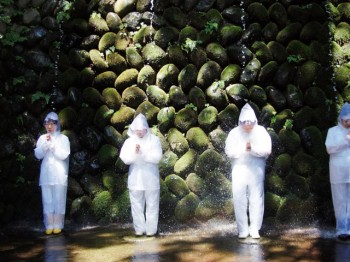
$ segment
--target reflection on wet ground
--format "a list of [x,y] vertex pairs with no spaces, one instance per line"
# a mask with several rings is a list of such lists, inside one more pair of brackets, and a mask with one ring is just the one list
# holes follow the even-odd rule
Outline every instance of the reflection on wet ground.
[[262,231],[263,237],[257,241],[249,238],[245,240],[238,240],[236,229],[233,223],[218,221],[213,221],[196,227],[169,228],[171,227],[160,226],[160,234],[156,237],[148,237],[134,238],[131,225],[112,225],[105,227],[94,227],[77,230],[70,229],[60,235],[54,236],[44,236],[41,229],[19,229],[11,231],[2,232],[0,236],[0,261],[101,261],[105,262],[114,261],[138,261],[142,262],[167,261],[199,261],[203,262],[216,261],[247,261],[251,262],[268,261],[334,261],[339,262],[350,261],[350,244],[336,242],[333,229],[319,229],[315,227],[302,227],[298,228],[274,227]]

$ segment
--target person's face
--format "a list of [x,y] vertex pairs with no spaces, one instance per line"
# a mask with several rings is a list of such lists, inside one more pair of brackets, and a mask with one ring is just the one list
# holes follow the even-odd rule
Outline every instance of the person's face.
[[45,127],[47,132],[50,133],[54,133],[57,129],[57,123],[53,121],[46,121],[44,124]]
[[252,131],[255,125],[256,124],[250,121],[244,121],[241,125],[242,128],[244,132],[249,133]]
[[135,135],[140,138],[143,138],[147,132],[147,130],[145,129],[141,129],[143,130],[135,130]]
[[350,128],[350,119],[341,119],[341,124],[342,122],[343,127],[347,129]]

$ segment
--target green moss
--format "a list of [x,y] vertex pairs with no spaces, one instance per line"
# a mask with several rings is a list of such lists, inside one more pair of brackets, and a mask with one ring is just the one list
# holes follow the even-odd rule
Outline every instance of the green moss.
[[298,152],[294,157],[293,155],[292,164],[293,170],[299,175],[306,177],[313,175],[315,173],[317,166],[317,162],[315,158],[310,155],[303,152]]
[[197,158],[197,154],[195,150],[191,149],[189,149],[186,153],[177,160],[174,166],[174,173],[182,177],[186,177],[188,174],[193,168]]
[[175,127],[179,129],[182,132],[187,132],[190,128],[195,126],[197,123],[197,113],[193,110],[189,108],[182,108],[182,109],[178,111],[175,117],[174,123]]
[[114,113],[110,121],[113,126],[117,128],[117,130],[123,130],[125,126],[129,125],[132,121],[134,116],[135,110],[131,108],[126,106],[122,106],[119,110]]
[[171,105],[175,107],[177,109],[183,108],[187,103],[188,105],[188,99],[187,97],[181,88],[182,87],[179,87],[174,85],[170,87],[169,94],[169,98]]
[[150,102],[159,107],[164,107],[168,105],[169,97],[169,95],[163,90],[157,86],[155,85],[149,85],[146,90],[146,92],[147,96],[150,101]]
[[94,66],[98,71],[102,72],[108,69],[108,65],[104,58],[101,55],[100,51],[96,49],[91,49],[89,52],[90,58]]
[[162,89],[168,91],[171,86],[177,84],[178,74],[179,76],[179,71],[177,67],[173,64],[166,64],[159,70],[156,76],[156,85],[160,87]]
[[289,154],[286,153],[279,155],[275,160],[273,168],[273,169],[277,175],[281,176],[285,176],[290,170],[292,165],[292,158]]
[[137,84],[141,89],[146,90],[149,85],[154,85],[156,82],[156,73],[154,69],[150,66],[149,65],[145,65],[140,71],[137,78]]
[[120,74],[116,79],[114,85],[115,88],[119,91],[123,91],[124,89],[137,83],[138,71],[137,69],[133,68],[129,69],[127,69]]
[[77,115],[78,115],[75,109],[69,106],[64,108],[58,113],[58,115],[60,120],[61,128],[62,130],[66,129],[70,129],[73,128],[77,120]]
[[226,133],[219,127],[209,133],[209,135],[208,135],[210,143],[215,147],[213,148],[219,152],[223,152],[225,147],[225,142],[227,138],[227,133]]
[[281,205],[283,201],[283,199],[279,196],[275,194],[270,192],[266,192],[265,197],[265,208],[264,217],[272,217],[276,216],[277,212]]
[[170,128],[172,127],[174,122],[175,116],[175,108],[171,107],[163,107],[159,112],[157,116],[158,125],[161,132],[165,132]]
[[261,62],[263,64],[264,64],[272,60],[273,59],[272,54],[268,46],[262,41],[255,41],[252,46],[252,50],[253,50],[256,56]]
[[279,138],[285,149],[289,154],[294,155],[300,148],[301,144],[301,140],[299,134],[294,131],[295,130],[283,128],[278,133]]
[[107,191],[102,191],[96,195],[92,202],[92,208],[93,212],[96,217],[96,218],[101,219],[105,217],[108,217],[110,212],[110,207],[112,203],[112,199],[111,194]]
[[123,71],[127,69],[127,63],[124,57],[121,55],[115,52],[111,52],[106,55],[106,60],[108,64],[110,70],[111,70],[118,74],[122,73]]
[[167,50],[169,62],[171,64],[175,64],[178,68],[182,68],[188,64],[188,57],[186,53],[182,49],[180,45],[170,45]]
[[144,48],[142,50],[142,56],[144,59],[145,64],[149,64],[152,68],[157,69],[162,68],[160,67],[164,66],[167,61],[167,56],[164,50],[158,46],[152,43],[148,43],[150,44],[146,44]]
[[[287,188],[284,180],[274,172],[270,172],[272,173],[267,174],[265,180],[265,185],[267,190],[275,194],[282,196],[286,194],[287,192]],[[284,174],[282,175],[286,175],[288,174]]]
[[202,221],[206,221],[212,218],[218,213],[219,209],[218,204],[219,204],[215,197],[209,195],[200,202],[197,207],[195,211],[195,217],[200,220]]
[[224,173],[226,173],[230,168],[228,161],[226,161],[224,157],[216,151],[212,149],[207,149],[199,156],[195,166],[195,172],[201,177],[205,177],[208,173],[213,172],[216,170],[220,170]]
[[165,181],[166,186],[167,184],[168,189],[178,197],[181,198],[185,196],[190,193],[189,189],[184,179],[183,180],[180,176],[173,174],[166,176]]
[[94,119],[94,125],[98,127],[100,129],[104,129],[104,127],[108,125],[111,117],[110,110],[106,105],[101,105],[96,112]]
[[178,81],[179,85],[182,89],[184,92],[188,92],[196,83],[198,72],[198,71],[195,65],[191,64],[188,64],[181,70],[178,76]]
[[203,130],[208,131],[213,129],[217,123],[218,115],[218,111],[215,107],[211,106],[205,108],[199,113],[198,118],[198,122],[201,128],[203,128]]
[[192,192],[191,192],[178,202],[175,209],[175,217],[177,221],[182,222],[187,222],[195,216],[195,211],[200,201],[198,197]]
[[168,46],[169,43],[173,43],[177,41],[179,36],[179,32],[177,28],[170,26],[164,26],[166,27],[161,27],[155,34],[154,39],[155,43],[160,47],[164,49]]
[[157,121],[157,116],[160,110],[159,107],[157,107],[150,102],[146,100],[140,104],[136,110],[135,115],[142,113],[146,118],[149,125],[150,126],[156,125]]
[[220,39],[224,46],[228,45],[238,40],[241,36],[243,32],[243,30],[240,26],[229,24],[222,26],[219,33]]
[[205,180],[200,177],[195,173],[191,173],[187,176],[186,181],[186,183],[188,186],[191,192],[193,192],[197,195],[201,197],[205,196],[207,189]]
[[208,148],[209,142],[209,140],[205,132],[199,127],[193,127],[189,129],[186,134],[186,138],[189,143],[190,146],[197,151],[201,152],[207,148]]
[[188,151],[189,147],[188,142],[182,133],[180,133],[180,131],[175,128],[171,128],[168,132],[168,141],[170,145],[170,147],[176,154],[181,155]]
[[221,67],[220,66],[217,62],[213,61],[208,61],[200,68],[197,79],[197,85],[202,88],[207,88],[211,83],[220,78],[221,71]]
[[164,153],[159,163],[159,172],[161,176],[162,177],[166,177],[166,176],[174,173],[174,166],[178,159],[178,156],[173,152],[169,150]]
[[117,34],[113,32],[106,32],[101,38],[98,45],[98,49],[100,52],[104,52],[109,48],[113,46],[114,46],[117,36]]
[[108,87],[110,88],[105,88],[102,92],[102,97],[103,95],[106,104],[110,109],[117,110],[121,107],[122,102],[122,98],[118,91],[114,88]]
[[209,59],[210,59],[216,62],[221,66],[223,67],[227,65],[229,61],[229,58],[226,50],[221,44],[214,42],[210,43],[206,46],[206,51]]
[[128,47],[126,50],[126,60],[128,64],[132,67],[138,69],[136,70],[140,70],[143,68],[144,64],[144,62],[142,56],[140,55],[135,47]]
[[238,107],[234,104],[229,104],[227,107],[218,114],[218,118],[220,125],[223,130],[228,131],[237,126],[238,122],[239,115],[239,111]]
[[190,103],[191,103],[196,107],[198,111],[203,109],[205,107],[206,101],[206,97],[204,92],[203,91],[203,90],[196,86],[195,86],[191,88],[188,95]]
[[127,87],[122,93],[122,98],[123,102],[125,105],[135,109],[144,101],[147,99],[147,95],[146,94],[143,90],[136,86],[129,86],[131,87]]

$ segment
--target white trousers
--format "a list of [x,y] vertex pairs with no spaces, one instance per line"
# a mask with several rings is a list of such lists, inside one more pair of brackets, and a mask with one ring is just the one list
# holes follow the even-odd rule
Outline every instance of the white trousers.
[[64,225],[65,212],[66,208],[66,204],[67,186],[57,185],[41,185],[42,196],[43,212],[44,220],[44,224],[46,229],[51,229],[56,228],[63,229]]
[[[233,198],[235,217],[238,229],[239,235],[246,236],[258,233],[262,225],[264,210],[264,181],[243,181],[240,179],[242,181],[233,181],[232,186]],[[248,216],[248,209],[249,211],[249,219]]]
[[133,220],[133,224],[135,231],[137,235],[147,234],[148,235],[152,235],[156,234],[157,230],[159,213],[159,205],[160,191],[159,189],[155,190],[130,190],[129,188],[129,193]]
[[338,235],[343,234],[350,234],[350,183],[338,183],[336,184],[331,184],[332,195],[334,211],[335,212],[336,224],[336,230]]

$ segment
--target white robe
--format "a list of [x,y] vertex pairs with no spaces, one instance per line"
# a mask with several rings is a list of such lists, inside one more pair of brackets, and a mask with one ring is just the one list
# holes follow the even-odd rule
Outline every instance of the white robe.
[[[129,165],[128,180],[128,186],[134,227],[136,235],[140,235],[145,234],[150,235],[154,235],[157,231],[159,211],[160,183],[158,164],[162,157],[162,149],[160,141],[158,137],[150,133],[148,125],[145,118],[142,114],[139,114],[130,126],[128,132],[129,137],[124,143],[120,152],[120,158],[125,164]],[[141,130],[146,128],[146,133],[144,137],[140,138],[135,134],[135,130]],[[140,145],[140,151],[136,153],[136,144]]]
[[[240,121],[248,120],[255,123],[254,128],[248,133],[244,131],[242,126],[238,126],[229,132],[225,145],[225,152],[231,161],[232,169],[232,188],[235,216],[240,237],[247,237],[248,235],[257,236],[262,224],[264,209],[264,183],[266,159],[270,155],[272,146],[271,137],[263,126],[257,125],[257,121],[254,112],[248,105],[242,108],[240,117]],[[251,151],[246,151],[246,145],[249,141],[251,145]],[[247,209],[249,207],[249,215],[250,225],[249,227]]]
[[336,230],[338,235],[345,234],[350,234],[350,144],[348,135],[347,135],[350,130],[345,128],[339,123],[338,125],[333,127],[328,130],[327,136],[325,144],[330,157],[329,166],[333,205],[336,219]]
[[39,184],[42,190],[42,198],[44,218],[44,222],[46,229],[51,229],[55,228],[62,229],[64,225],[64,218],[66,206],[66,199],[68,179],[70,144],[68,137],[58,132],[51,135],[51,141],[46,141],[46,134],[39,137],[34,151],[35,157],[42,161],[41,166]]

